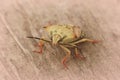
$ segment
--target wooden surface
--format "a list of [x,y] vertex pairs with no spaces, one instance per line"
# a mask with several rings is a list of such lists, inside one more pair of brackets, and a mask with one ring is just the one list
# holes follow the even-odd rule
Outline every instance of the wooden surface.
[[[0,0],[0,80],[120,80],[120,1],[118,0],[43,0]],[[97,39],[103,41],[99,43],[94,45],[93,45],[89,43],[85,43],[80,45],[82,49],[83,54],[86,56],[86,60],[82,61],[71,56],[67,64],[69,68],[68,70],[64,69],[62,63],[61,65],[61,60],[65,55],[64,51],[63,51],[58,47],[53,47],[53,48],[48,44],[46,44],[46,46],[42,55],[35,53],[31,52],[36,49],[39,49],[34,46],[38,42],[37,40],[27,39],[26,36],[36,36],[40,37],[41,35],[45,35],[45,32],[44,34],[40,32],[42,27],[48,23],[50,21],[55,24],[70,24],[79,25],[86,33],[89,38]]]

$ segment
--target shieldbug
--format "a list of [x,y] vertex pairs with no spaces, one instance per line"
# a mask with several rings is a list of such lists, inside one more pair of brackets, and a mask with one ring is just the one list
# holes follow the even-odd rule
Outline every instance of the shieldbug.
[[83,57],[85,56],[81,56],[78,52],[78,48],[77,44],[85,42],[88,42],[95,43],[99,41],[90,39],[84,37],[84,34],[80,28],[80,27],[72,25],[48,25],[50,26],[45,26],[44,28],[47,33],[49,38],[51,39],[49,40],[43,38],[31,37],[27,37],[30,38],[38,39],[40,40],[39,43],[40,50],[39,51],[35,51],[35,52],[42,53],[42,49],[44,45],[45,42],[51,43],[51,44],[55,46],[55,45],[59,45],[62,49],[66,51],[66,56],[61,60],[63,61],[61,61],[65,68],[66,67],[67,69],[66,62],[69,57],[70,57],[71,53],[70,49],[68,48],[70,47],[74,49],[75,51],[76,58],[77,57]]

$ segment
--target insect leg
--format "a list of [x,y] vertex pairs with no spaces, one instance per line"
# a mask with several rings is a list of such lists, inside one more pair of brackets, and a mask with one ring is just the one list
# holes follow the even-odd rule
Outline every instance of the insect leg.
[[42,40],[40,40],[38,45],[40,49],[39,51],[34,50],[36,51],[34,51],[32,52],[42,53],[43,48],[44,44],[44,41]]
[[81,42],[86,42],[97,43],[100,41],[96,40],[95,40],[84,38],[82,39],[81,39],[75,42],[71,42],[74,44],[83,43]]
[[38,45],[40,48],[40,50],[38,51],[35,50],[35,51],[32,52],[42,53],[43,45],[44,47],[44,42],[46,42],[50,43],[52,42],[43,38],[33,37],[28,36],[27,38],[37,39],[40,40]]
[[82,53],[80,54],[79,55],[78,48],[75,48],[75,54],[76,58],[83,59],[85,59],[84,55]]
[[67,48],[61,45],[59,46],[66,51],[66,56],[62,59],[62,63],[66,69],[67,68],[68,68],[66,65],[67,58],[69,58],[71,53],[71,51]]

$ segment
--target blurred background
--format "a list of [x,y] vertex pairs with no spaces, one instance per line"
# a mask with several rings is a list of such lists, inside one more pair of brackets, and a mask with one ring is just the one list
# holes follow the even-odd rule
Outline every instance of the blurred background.
[[[120,58],[120,22],[120,4],[119,0],[63,0],[18,0],[0,0],[0,80],[119,80],[120,78],[120,62],[119,64]],[[62,58],[65,56],[65,52],[60,49],[62,48],[56,47],[52,47],[48,44],[46,44],[44,49],[43,54],[40,54],[34,53],[31,51],[38,49],[35,45],[38,43],[38,40],[31,39],[27,39],[26,36],[35,36],[40,37],[43,35],[44,37],[46,33],[42,32],[41,31],[43,27],[49,23],[50,22],[54,24],[70,24],[78,26],[86,33],[86,37],[97,40],[101,40],[101,42],[96,44],[85,43],[80,45],[83,54],[86,58],[86,60],[82,60],[77,59],[73,56],[72,55],[67,63],[67,65],[69,69],[66,70],[61,63]]]

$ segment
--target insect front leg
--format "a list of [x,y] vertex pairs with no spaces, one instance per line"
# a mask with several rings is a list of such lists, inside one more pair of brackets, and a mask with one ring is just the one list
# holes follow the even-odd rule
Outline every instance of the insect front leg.
[[41,54],[43,52],[44,42],[43,40],[40,40],[38,44],[38,47],[41,49],[39,51],[35,50],[32,52],[36,52]]
[[43,38],[34,37],[28,36],[27,38],[37,39],[40,40],[38,46],[40,49],[39,51],[34,50],[36,51],[34,51],[32,52],[42,53],[42,50],[45,42],[51,43],[51,41]]

